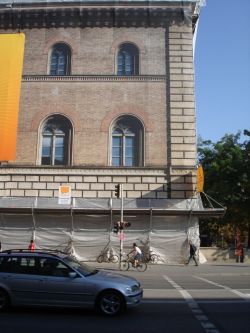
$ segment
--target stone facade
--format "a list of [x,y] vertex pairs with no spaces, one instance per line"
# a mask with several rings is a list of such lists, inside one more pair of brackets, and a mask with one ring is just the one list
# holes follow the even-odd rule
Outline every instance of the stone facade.
[[[73,8],[71,14],[72,20],[63,14],[63,3],[53,8],[46,22],[34,21],[37,8],[24,8],[21,30],[26,35],[25,53],[20,106],[16,160],[0,167],[0,196],[42,196],[53,197],[57,196],[59,185],[66,184],[72,186],[72,197],[87,197],[106,198],[112,196],[115,183],[124,183],[125,197],[132,198],[189,198],[193,196],[195,188],[196,142],[193,55],[193,28],[192,19],[194,15],[193,5],[186,3],[185,16],[181,5],[166,1],[160,9],[148,8],[150,20],[146,23],[133,12],[134,21],[126,21],[126,13],[132,9],[141,11],[132,2],[120,10],[123,17],[116,27],[108,21],[88,20],[91,16],[86,4],[87,23],[79,27]],[[124,114],[136,116],[144,125],[144,150],[142,167],[137,168],[111,168],[110,144],[111,127],[116,118]],[[63,114],[70,120],[73,128],[71,165],[64,168],[41,166],[41,127],[45,119],[51,114]],[[117,77],[117,55],[119,44],[130,41],[140,49],[139,64],[139,74],[134,77]],[[58,42],[66,43],[72,51],[71,68],[71,75],[63,77],[49,76],[49,63],[52,46]],[[1,33],[16,32],[15,26],[19,17],[10,24],[4,13]],[[101,12],[94,8],[96,17],[102,16]]]
[[[73,168],[13,167],[2,167],[0,170],[0,196],[5,197],[58,197],[59,186],[66,185],[70,186],[72,191],[72,197],[79,198],[109,198],[114,197],[114,184],[120,183],[124,184],[124,197],[131,198],[141,198],[164,199],[168,198],[167,186],[167,177],[165,168],[139,169],[136,170],[107,168]],[[177,198],[188,197],[192,196],[193,186],[194,181],[191,170],[189,175],[186,170],[182,172],[182,176],[175,176],[182,171],[173,172],[172,183],[172,197]]]

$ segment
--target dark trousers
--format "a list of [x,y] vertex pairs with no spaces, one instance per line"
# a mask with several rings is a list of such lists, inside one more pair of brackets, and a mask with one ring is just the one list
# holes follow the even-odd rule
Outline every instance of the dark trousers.
[[187,264],[189,264],[191,260],[192,259],[193,259],[197,267],[198,265],[198,263],[196,259],[194,254],[190,254]]

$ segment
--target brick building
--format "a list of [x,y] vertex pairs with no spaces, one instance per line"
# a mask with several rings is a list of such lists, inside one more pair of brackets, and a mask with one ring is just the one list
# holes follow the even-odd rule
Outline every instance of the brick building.
[[[125,246],[131,246],[132,240],[158,252],[165,261],[182,261],[185,255],[188,236],[199,242],[198,220],[200,216],[221,214],[218,210],[206,211],[195,192],[196,180],[196,147],[193,48],[193,38],[202,0],[172,1],[134,1],[84,0],[80,1],[40,0],[0,0],[0,33],[24,32],[26,38],[19,118],[16,160],[0,165],[0,201],[2,242],[6,247],[24,245],[34,236],[38,246],[57,247],[64,248],[69,242],[83,259],[93,260],[104,247],[117,250],[119,239],[112,231],[114,223],[120,219],[120,200],[114,197],[115,184],[123,184],[124,206],[124,218],[133,225],[126,231]],[[58,192],[61,185],[70,186],[72,199],[69,205],[58,204]]]

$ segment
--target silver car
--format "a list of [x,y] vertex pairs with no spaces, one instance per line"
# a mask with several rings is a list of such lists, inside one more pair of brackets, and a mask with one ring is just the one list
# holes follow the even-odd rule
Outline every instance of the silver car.
[[143,292],[138,281],[136,279],[125,276],[109,271],[95,269],[78,261],[67,254],[44,251],[29,252],[24,250],[9,250],[0,253],[0,311],[6,309],[9,305],[17,306],[21,305],[40,306],[81,307],[92,307],[101,313],[111,316],[118,314],[128,307],[132,307],[138,305],[142,297]]

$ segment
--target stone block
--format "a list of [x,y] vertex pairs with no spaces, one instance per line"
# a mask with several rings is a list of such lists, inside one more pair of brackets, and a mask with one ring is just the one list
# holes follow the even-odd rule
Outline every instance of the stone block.
[[97,196],[98,194],[98,198],[111,198],[112,196],[112,192],[110,191],[98,191]]
[[46,183],[38,182],[40,183],[33,183],[32,188],[35,189],[42,189],[40,190],[45,189],[46,189]]
[[17,182],[6,182],[5,185],[5,189],[16,189],[17,187]]
[[112,181],[112,177],[110,176],[98,176],[98,182],[103,183],[111,183]]
[[156,182],[156,178],[154,177],[144,177],[143,175],[142,179],[142,183],[155,183]]
[[139,191],[127,191],[127,198],[141,198],[141,192]]
[[55,183],[56,182],[63,182],[67,183],[68,181],[68,176],[54,176]]
[[25,181],[25,175],[12,175],[12,181],[16,181],[20,182]]
[[12,197],[23,197],[24,195],[24,190],[22,189],[23,190],[19,189],[21,190],[17,189],[11,189],[10,194]]
[[142,198],[155,199],[156,197],[156,192],[152,191],[142,191],[141,196]]
[[97,176],[84,176],[84,182],[89,183],[97,183]]
[[32,182],[36,182],[39,181],[39,176],[37,175],[26,175],[26,181]]
[[39,193],[39,191],[37,190],[31,190],[27,189],[29,190],[25,190],[25,197],[37,197]]
[[43,176],[42,174],[40,177],[40,181],[43,182],[53,182],[54,180],[54,176],[46,175]]
[[134,190],[137,191],[145,191],[149,189],[149,185],[147,184],[135,184],[134,186]]
[[89,190],[90,186],[90,184],[88,183],[76,183],[76,190]]
[[53,197],[54,192],[52,191],[54,190],[39,190],[39,196],[42,197]]
[[102,183],[93,183],[91,184],[90,185],[90,189],[93,190],[104,190],[104,184]]
[[112,180],[114,184],[119,183],[126,183],[127,181],[126,177],[124,176],[113,176],[113,180]]
[[69,182],[82,182],[83,181],[83,177],[81,176],[69,176]]
[[18,185],[18,189],[31,189],[32,187],[32,183],[30,182],[19,182]]

